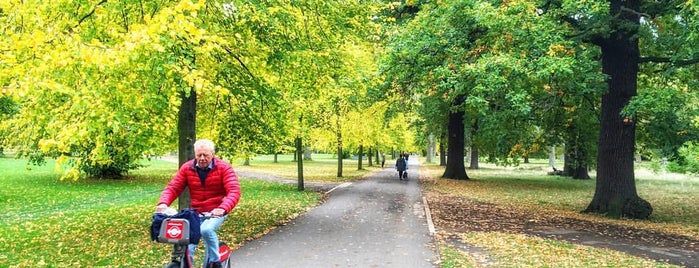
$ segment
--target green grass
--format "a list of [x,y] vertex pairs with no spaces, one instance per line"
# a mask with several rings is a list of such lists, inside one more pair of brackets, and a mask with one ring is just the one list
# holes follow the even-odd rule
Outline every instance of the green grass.
[[466,253],[452,246],[446,246],[441,247],[440,250],[443,260],[441,263],[441,267],[446,268],[465,268],[478,267],[477,262],[470,256]]
[[[0,223],[0,267],[156,267],[164,265],[169,256],[170,246],[151,242],[149,238],[149,230],[152,212],[162,189],[176,170],[175,164],[157,160],[146,163],[148,167],[133,173],[125,180],[102,180],[86,179],[75,181],[59,181],[60,174],[54,172],[55,163],[51,161],[45,166],[26,168],[26,160],[0,158],[0,169],[4,170],[0,178],[0,209],[5,213]],[[321,195],[310,191],[298,192],[294,186],[241,178],[243,196],[239,204],[219,231],[222,240],[234,246],[260,235],[277,225],[314,206],[319,202]]]
[[[147,167],[133,173],[125,180],[94,180],[60,181],[51,160],[45,167],[26,166],[26,160],[0,158],[0,209],[5,212],[0,225],[0,267],[157,267],[165,264],[171,246],[150,242],[148,231],[154,206],[163,187],[176,171],[176,164],[158,160],[146,162]],[[444,169],[435,165],[427,165],[421,168],[421,175],[427,179],[423,185],[429,188],[482,201],[500,204],[516,204],[524,208],[543,209],[567,215],[575,215],[586,206],[594,192],[594,181],[579,181],[542,175],[548,169],[543,161],[514,168],[506,168],[484,165],[482,170],[467,170],[473,181],[436,180]],[[235,246],[247,240],[260,236],[275,226],[316,205],[321,197],[318,193],[297,191],[295,186],[241,178],[244,197],[219,232],[222,239]],[[648,228],[671,231],[696,237],[699,233],[698,180],[692,177],[680,177],[668,174],[637,173],[639,194],[650,201],[656,210],[650,222],[624,221],[631,224],[641,224]],[[540,262],[555,262],[539,258],[527,249],[534,248],[535,252],[552,250],[568,252],[575,258],[592,258],[577,268],[587,265],[616,266],[606,259],[599,259],[586,248],[571,250],[573,245],[527,237],[510,237],[497,233],[464,235],[464,241],[475,243],[484,239],[483,247],[495,244],[487,242],[499,237],[505,240],[500,248],[488,248],[498,263],[530,263],[533,268]],[[377,168],[369,166],[365,158],[364,170],[357,170],[357,160],[343,160],[343,178],[337,178],[337,160],[330,155],[314,155],[314,161],[304,161],[304,175],[306,181],[349,181],[358,179]],[[271,173],[295,179],[296,164],[289,155],[282,155],[275,164],[271,156],[260,156],[252,159],[249,166],[242,166],[242,161],[233,161],[234,169]],[[475,261],[452,247],[440,246],[443,250],[443,267],[477,267]],[[650,267],[663,266],[624,256],[623,265]],[[602,255],[616,253],[603,250]],[[528,256],[532,256],[530,260],[519,260]],[[526,248],[517,248],[525,243]],[[521,241],[508,246],[513,241]]]
[[[304,174],[304,181],[312,181],[341,182],[357,180],[369,172],[374,171],[380,168],[375,162],[370,167],[367,157],[363,159],[362,171],[358,169],[358,159],[343,159],[343,177],[337,177],[337,166],[338,162],[336,157],[330,154],[312,154],[312,160],[303,160]],[[243,166],[243,161],[237,160],[232,162],[236,170],[243,170],[268,173],[271,172],[279,176],[291,179],[297,179],[297,162],[293,161],[293,155],[279,155],[275,164],[273,155],[261,155],[253,158],[248,166]]]

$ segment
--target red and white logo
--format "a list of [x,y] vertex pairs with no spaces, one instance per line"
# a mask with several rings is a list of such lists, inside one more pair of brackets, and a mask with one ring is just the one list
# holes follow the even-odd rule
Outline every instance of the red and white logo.
[[166,232],[167,234],[166,239],[180,239],[182,238],[183,230],[183,224],[180,222],[175,222],[169,221],[171,222],[167,222],[166,228]]

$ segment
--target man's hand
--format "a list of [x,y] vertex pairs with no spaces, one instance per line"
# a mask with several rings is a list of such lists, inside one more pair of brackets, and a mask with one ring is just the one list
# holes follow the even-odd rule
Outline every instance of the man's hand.
[[225,214],[225,210],[221,208],[216,208],[211,211],[213,215],[214,216],[219,217],[224,215]]
[[158,213],[164,213],[168,207],[166,204],[159,204],[156,208],[155,212]]

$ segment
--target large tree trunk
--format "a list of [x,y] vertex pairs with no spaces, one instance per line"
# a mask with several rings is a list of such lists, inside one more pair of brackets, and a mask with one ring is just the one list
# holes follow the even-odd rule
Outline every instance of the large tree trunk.
[[[197,100],[195,91],[191,89],[190,93],[180,92],[181,104],[178,114],[178,157],[179,167],[189,160],[194,158],[194,150],[193,146],[196,139],[196,108]],[[187,189],[178,197],[178,209],[190,208],[191,200],[189,193],[189,190]]]
[[639,52],[637,33],[637,29],[630,29],[630,25],[639,26],[639,15],[628,10],[638,10],[639,5],[638,0],[611,0],[610,5],[610,13],[613,18],[611,34],[606,40],[600,40],[603,73],[608,75],[608,93],[602,96],[600,137],[599,141],[597,179],[594,197],[585,212],[602,213],[612,217],[647,218],[652,214],[652,208],[650,204],[638,196],[635,183],[634,170],[635,122],[632,118],[623,118],[620,113],[625,106],[637,92],[637,80]]
[[[455,112],[450,112],[448,126],[448,153],[446,169],[442,177],[445,178],[465,180],[469,179],[466,173],[464,162],[465,143],[464,142],[465,128],[463,120],[464,115],[464,111],[457,111]],[[463,101],[463,97],[459,97],[457,105]]]

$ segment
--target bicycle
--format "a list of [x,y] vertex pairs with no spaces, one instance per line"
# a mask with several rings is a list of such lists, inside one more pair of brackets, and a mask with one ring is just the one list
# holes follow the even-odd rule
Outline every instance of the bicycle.
[[[175,218],[176,210],[168,208],[166,212],[159,214],[164,214],[165,219],[163,219],[156,242],[162,243],[173,244],[173,249],[171,257],[171,262],[166,265],[165,268],[194,268],[194,259],[189,249],[190,239],[190,224],[188,220],[183,218]],[[219,251],[221,266],[225,268],[231,268],[230,255],[230,248],[225,242],[219,241]],[[216,218],[210,213],[198,214],[201,223],[207,219]],[[205,261],[202,265],[203,268],[209,267],[208,257],[205,253],[204,259]]]

